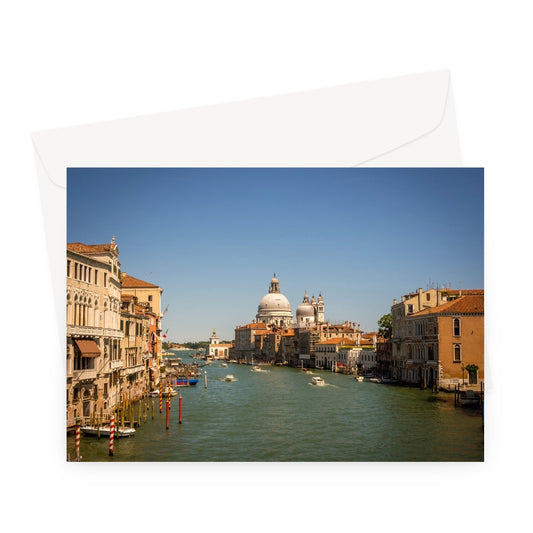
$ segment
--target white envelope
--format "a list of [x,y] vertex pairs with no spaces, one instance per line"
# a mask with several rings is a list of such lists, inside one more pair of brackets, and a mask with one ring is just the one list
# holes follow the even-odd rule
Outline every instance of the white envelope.
[[66,196],[66,168],[71,167],[248,167],[266,166],[281,167],[424,166],[461,167],[461,161],[449,71],[427,73],[218,105],[34,133],[33,136],[49,255],[59,321],[60,338],[64,337],[64,310],[63,291],[65,276]]

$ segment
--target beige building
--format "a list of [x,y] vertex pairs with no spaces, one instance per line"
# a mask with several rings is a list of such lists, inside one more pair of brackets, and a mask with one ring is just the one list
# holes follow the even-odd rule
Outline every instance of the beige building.
[[119,378],[123,363],[121,357],[120,345],[123,335],[120,329],[120,265],[117,246],[113,239],[110,244],[88,245],[81,243],[67,243],[66,324],[67,333],[66,354],[67,406],[67,427],[73,426],[77,418],[87,419],[94,414],[107,414],[116,402],[119,394]]
[[121,294],[121,330],[124,334],[121,345],[122,357],[124,364],[122,376],[121,391],[122,397],[131,400],[137,399],[150,390],[149,381],[149,363],[151,356],[149,348],[149,329],[150,317],[146,312],[146,308],[137,304],[137,297],[127,294]]
[[150,311],[155,315],[155,327],[150,329],[155,334],[151,335],[150,344],[155,343],[153,349],[156,355],[158,364],[162,356],[161,327],[161,322],[163,315],[161,310],[163,289],[157,285],[147,282],[124,273],[122,273],[121,279],[123,292],[136,297],[138,305],[145,308]]

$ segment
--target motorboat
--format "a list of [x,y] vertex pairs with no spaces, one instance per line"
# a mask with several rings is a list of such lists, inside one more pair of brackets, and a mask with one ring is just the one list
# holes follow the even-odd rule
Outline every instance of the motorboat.
[[368,380],[371,382],[376,383],[380,383],[381,381],[380,379],[375,377],[372,377]]
[[355,379],[357,382],[362,382],[364,381],[364,377],[362,376],[356,376]]
[[[106,437],[110,436],[110,426],[83,426],[79,429],[86,435],[95,436]],[[133,436],[136,430],[134,428],[126,427],[114,427],[114,437],[126,437]]]
[[259,366],[255,365],[254,367],[253,365],[251,371],[254,372],[263,372],[263,371]]
[[231,382],[235,381],[238,379],[233,376],[235,375],[229,374],[224,377],[224,381]]
[[323,386],[325,385],[325,381],[319,376],[313,376],[312,380],[311,378],[311,383],[318,386]]
[[227,363],[223,363],[225,362],[221,363],[221,367],[227,367]]

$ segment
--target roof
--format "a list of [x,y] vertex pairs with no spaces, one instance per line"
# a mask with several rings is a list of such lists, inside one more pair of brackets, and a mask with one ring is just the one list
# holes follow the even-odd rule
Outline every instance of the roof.
[[121,277],[122,287],[125,288],[161,288],[156,285],[139,279],[129,275],[123,273]]
[[267,329],[267,325],[265,323],[259,322],[257,323],[253,323],[242,326],[236,328],[237,330],[248,329]]
[[335,338],[332,338],[315,344],[318,345],[328,345],[347,344],[353,344],[353,339],[344,338],[340,338],[339,337]]
[[413,314],[411,317],[415,317],[436,314],[484,314],[484,295],[464,295],[456,299],[438,306],[421,311]]
[[83,254],[98,253],[103,253],[112,251],[116,249],[116,244],[114,243],[101,244],[89,245],[83,243],[77,242],[75,243],[67,243],[67,250]]

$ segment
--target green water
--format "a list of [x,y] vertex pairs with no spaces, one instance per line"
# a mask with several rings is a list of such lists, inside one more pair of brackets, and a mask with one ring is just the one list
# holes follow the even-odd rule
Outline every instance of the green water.
[[[313,374],[322,376],[327,383],[323,388],[310,384],[312,376],[297,369],[264,366],[265,372],[253,373],[250,366],[229,364],[225,369],[218,362],[204,368],[207,372],[207,390],[202,376],[196,386],[179,389],[182,396],[182,424],[178,424],[179,400],[177,396],[171,399],[170,428],[166,430],[165,409],[160,415],[158,398],[154,399],[155,415],[148,414],[146,423],[143,417],[134,437],[115,439],[114,454],[111,458],[108,453],[108,439],[81,436],[80,451],[83,461],[482,461],[484,451],[482,421],[479,411],[454,407],[452,394],[439,393],[437,397],[447,401],[437,401],[430,391],[364,382],[359,384],[350,376],[315,370]],[[73,435],[67,438],[67,451],[72,458],[76,455]],[[232,374],[239,380],[234,382],[222,381],[225,374]]]

